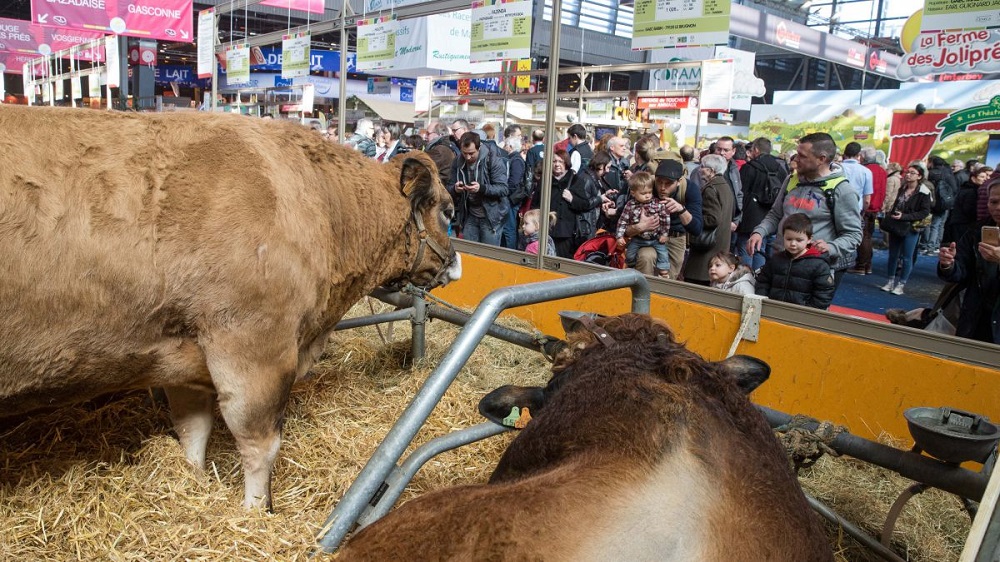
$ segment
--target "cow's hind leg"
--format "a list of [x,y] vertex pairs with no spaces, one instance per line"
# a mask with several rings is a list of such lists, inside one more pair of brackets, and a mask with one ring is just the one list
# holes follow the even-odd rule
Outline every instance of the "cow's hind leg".
[[239,447],[245,478],[244,507],[264,507],[271,510],[270,476],[280,445],[283,414],[295,378],[296,354],[292,346],[290,351],[276,353],[278,359],[253,361],[256,354],[246,344],[232,347],[239,350],[238,355],[208,353],[208,364],[218,395],[221,412]]
[[170,406],[170,411],[174,426],[188,461],[199,470],[204,470],[205,464],[207,443],[212,430],[213,422],[213,414],[214,392],[186,387],[169,387],[165,389]]

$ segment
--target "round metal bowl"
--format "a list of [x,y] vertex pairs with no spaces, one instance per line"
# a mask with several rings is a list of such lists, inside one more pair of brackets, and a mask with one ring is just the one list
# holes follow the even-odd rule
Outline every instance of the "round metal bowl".
[[984,462],[995,449],[1000,438],[1000,429],[983,416],[951,408],[914,407],[904,411],[910,433],[918,447],[932,456],[945,462],[960,463],[969,461]]

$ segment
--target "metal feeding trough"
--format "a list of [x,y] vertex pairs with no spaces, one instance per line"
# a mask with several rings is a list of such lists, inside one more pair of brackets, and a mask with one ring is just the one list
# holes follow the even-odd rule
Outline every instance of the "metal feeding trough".
[[960,463],[968,461],[985,462],[991,453],[995,450],[1000,439],[1000,429],[983,416],[951,408],[914,407],[906,410],[904,414],[908,427],[917,447],[937,459],[951,463]]

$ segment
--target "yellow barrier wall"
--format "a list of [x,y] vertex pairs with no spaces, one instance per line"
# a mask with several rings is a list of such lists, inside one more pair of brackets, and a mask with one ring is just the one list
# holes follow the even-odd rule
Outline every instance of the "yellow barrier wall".
[[[803,414],[847,426],[856,435],[873,439],[883,432],[909,440],[903,410],[916,406],[950,406],[1000,419],[1000,370],[982,368],[853,338],[800,328],[762,319],[758,342],[742,341],[736,353],[755,356],[771,364],[772,378],[753,395],[756,402],[790,414]],[[653,294],[650,314],[667,321],[689,348],[712,360],[724,358],[739,328],[739,313]],[[463,279],[447,287],[435,290],[435,295],[459,306],[473,308],[490,292],[500,287],[563,278],[560,274],[463,254]],[[528,321],[545,334],[564,335],[556,312],[565,309],[617,314],[630,311],[630,291],[625,289],[511,309],[507,312]]]

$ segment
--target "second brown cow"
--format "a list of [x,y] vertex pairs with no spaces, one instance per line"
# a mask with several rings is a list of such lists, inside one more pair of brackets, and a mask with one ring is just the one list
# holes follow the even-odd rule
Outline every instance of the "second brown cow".
[[529,407],[536,415],[503,455],[489,483],[444,490],[414,499],[354,536],[338,554],[345,560],[529,560],[832,561],[830,546],[817,517],[812,513],[781,448],[768,425],[745,396],[769,377],[769,366],[755,359],[739,356],[712,364],[684,348],[666,325],[639,314],[596,320],[589,328],[570,333],[568,349],[557,357],[553,378],[546,388],[503,387],[485,398],[482,407],[499,418],[509,413],[512,406]]

